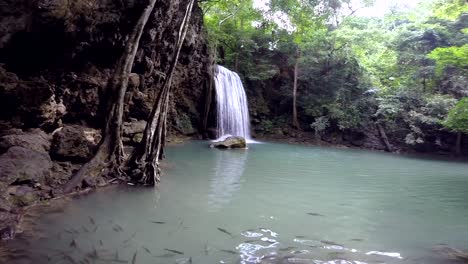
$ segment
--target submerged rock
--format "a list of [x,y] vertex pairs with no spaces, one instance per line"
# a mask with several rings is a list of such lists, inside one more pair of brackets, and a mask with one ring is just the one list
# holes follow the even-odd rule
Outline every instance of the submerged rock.
[[221,141],[215,142],[214,143],[210,145],[210,147],[214,148],[224,148],[222,149],[229,148],[240,148],[244,149],[248,147],[247,146],[245,138],[238,136],[230,136]]

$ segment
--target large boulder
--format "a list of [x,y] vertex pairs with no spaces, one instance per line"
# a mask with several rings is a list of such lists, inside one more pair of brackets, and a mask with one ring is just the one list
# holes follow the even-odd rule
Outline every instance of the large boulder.
[[49,155],[45,153],[18,146],[13,146],[4,154],[0,156],[0,181],[9,185],[15,182],[43,182],[50,174],[50,170],[52,167],[52,162]]
[[16,133],[11,134],[0,137],[0,153],[4,153],[10,148],[14,146],[18,146],[41,152],[47,153],[50,148],[50,140],[48,135],[44,131],[37,129],[35,129],[27,132],[16,131]]
[[210,145],[210,147],[220,148],[224,149],[239,148],[243,149],[247,148],[247,146],[245,138],[238,136],[230,136],[221,141],[215,142]]
[[99,142],[101,137],[99,131],[97,130],[77,125],[67,125],[54,134],[50,153],[53,158],[59,160],[77,162],[83,162],[88,160],[93,153],[95,148]]

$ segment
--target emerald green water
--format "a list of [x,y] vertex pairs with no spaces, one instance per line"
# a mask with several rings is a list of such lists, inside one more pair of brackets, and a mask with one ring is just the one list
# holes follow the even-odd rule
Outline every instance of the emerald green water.
[[[130,263],[136,251],[135,263],[227,263],[452,263],[433,254],[431,248],[439,244],[468,249],[468,163],[429,160],[363,151],[276,144],[252,144],[248,150],[233,150],[225,151],[207,148],[208,142],[193,142],[185,145],[169,148],[167,154],[169,164],[158,189],[125,186],[97,192],[78,199],[68,205],[63,213],[45,215],[36,224],[45,236],[27,246],[34,263],[87,263],[120,263],[112,260],[124,260]],[[180,251],[181,255],[169,250]]]

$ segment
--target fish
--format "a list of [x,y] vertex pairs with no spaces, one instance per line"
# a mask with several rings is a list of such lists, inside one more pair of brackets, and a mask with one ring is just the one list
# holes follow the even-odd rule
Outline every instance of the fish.
[[297,238],[301,239],[306,238],[306,236],[300,235],[299,236],[295,236],[295,238]]
[[65,232],[72,234],[78,234],[79,232],[74,229],[64,229]]
[[93,233],[97,233],[96,232],[98,228],[98,226],[97,226],[93,229]]
[[222,249],[219,251],[232,254],[238,254],[238,252],[236,251],[230,250]]
[[232,233],[231,233],[226,230],[222,228],[219,228],[218,226],[217,230],[219,230],[219,231],[228,235],[232,237],[233,237]]
[[123,241],[124,244],[128,243],[129,241],[133,239],[136,235],[136,232],[134,232],[129,238]]
[[156,224],[164,224],[167,222],[161,221],[149,221]]
[[166,250],[166,251],[181,255],[185,254],[184,253],[180,251],[166,248],[163,249]]
[[171,253],[167,253],[160,255],[154,257],[164,258],[167,258],[175,256],[175,254]]
[[89,217],[90,222],[93,226],[94,225],[96,224],[94,219],[90,216]]
[[122,232],[124,230],[120,225],[116,224],[115,225],[113,228],[114,231],[117,232]]
[[99,240],[100,245],[103,246],[103,241],[101,240]]
[[83,231],[89,233],[89,230],[84,226],[82,226]]
[[63,258],[73,264],[78,264],[78,262],[74,260],[71,256],[64,254]]
[[132,264],[136,264],[137,251],[136,250],[132,258],[132,263],[131,261]]
[[97,259],[98,257],[98,253],[95,247],[93,245],[93,251],[92,251],[89,253],[88,254],[89,257],[93,259]]
[[285,248],[280,248],[279,251],[289,251],[296,248],[297,247],[290,246]]
[[148,254],[152,255],[151,251],[147,248],[143,246],[142,247]]
[[321,216],[321,217],[325,215],[323,215],[318,213],[314,213],[311,212],[307,213],[308,215],[315,216]]
[[353,238],[352,240],[351,238],[351,241],[355,241],[360,242],[364,241],[364,239],[357,238]]
[[76,248],[77,247],[77,243],[76,243],[75,239],[73,239],[70,244],[70,247]]
[[343,245],[336,243],[332,241],[322,240],[320,240],[321,243],[334,246],[338,246],[343,247]]

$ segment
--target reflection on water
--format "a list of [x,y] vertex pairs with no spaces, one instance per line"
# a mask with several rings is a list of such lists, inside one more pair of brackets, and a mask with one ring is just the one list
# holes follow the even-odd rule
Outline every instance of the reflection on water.
[[210,192],[208,196],[209,198],[208,204],[211,209],[217,209],[221,208],[229,203],[234,195],[241,187],[242,182],[241,181],[246,165],[248,152],[244,150],[220,150],[214,165],[212,177],[210,183]]

